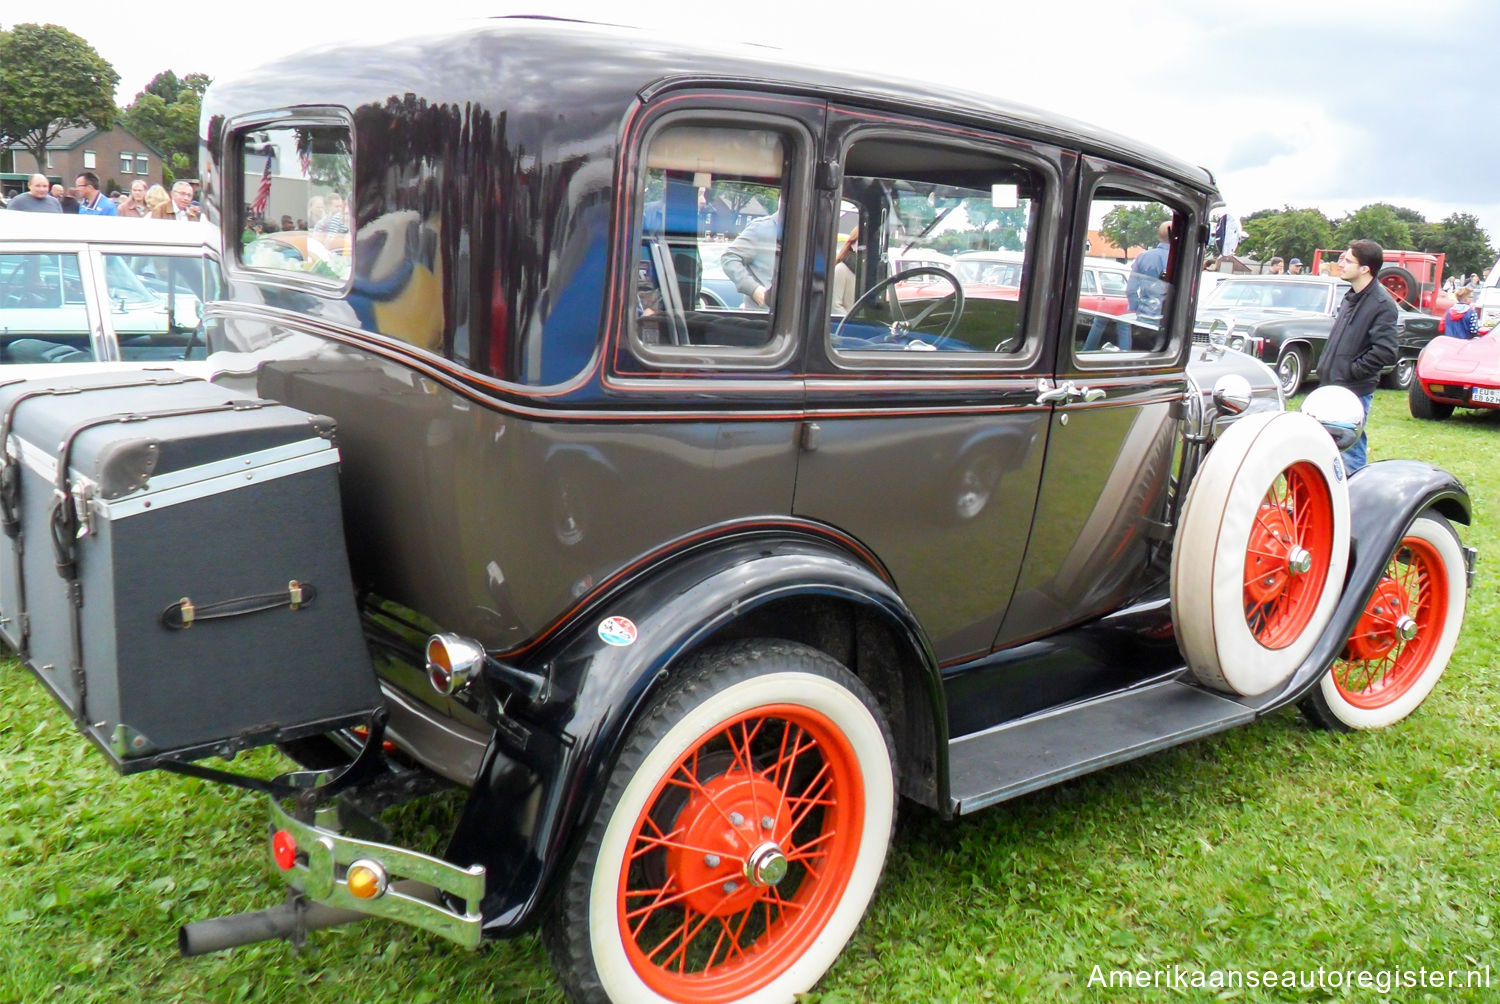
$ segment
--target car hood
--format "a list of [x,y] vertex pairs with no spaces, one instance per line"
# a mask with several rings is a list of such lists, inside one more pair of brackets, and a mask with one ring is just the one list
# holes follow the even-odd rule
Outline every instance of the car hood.
[[1238,307],[1200,309],[1196,316],[1195,327],[1201,328],[1206,326],[1216,319],[1220,319],[1231,325],[1257,325],[1268,322],[1292,319],[1321,319],[1325,316],[1320,313],[1283,308]]
[[1472,381],[1478,379],[1491,383],[1500,383],[1500,336],[1489,334],[1469,339],[1440,336],[1428,343],[1418,359],[1417,372],[1419,378],[1426,381],[1447,379]]

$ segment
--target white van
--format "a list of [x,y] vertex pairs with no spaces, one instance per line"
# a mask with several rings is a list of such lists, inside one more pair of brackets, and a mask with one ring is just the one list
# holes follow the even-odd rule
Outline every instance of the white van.
[[1479,315],[1480,332],[1487,332],[1500,323],[1500,260],[1497,261],[1482,282],[1480,289],[1475,292],[1472,302]]

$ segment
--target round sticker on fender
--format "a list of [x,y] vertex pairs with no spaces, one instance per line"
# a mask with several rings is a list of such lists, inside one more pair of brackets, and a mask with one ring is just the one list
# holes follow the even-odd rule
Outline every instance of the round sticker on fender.
[[598,629],[599,637],[609,645],[621,647],[633,644],[637,637],[637,627],[629,618],[614,616],[606,619],[599,624]]

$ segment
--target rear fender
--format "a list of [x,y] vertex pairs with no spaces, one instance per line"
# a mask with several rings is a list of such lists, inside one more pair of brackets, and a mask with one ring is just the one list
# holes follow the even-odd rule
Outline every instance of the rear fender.
[[1449,472],[1419,461],[1390,460],[1370,464],[1349,478],[1351,553],[1343,594],[1323,635],[1281,690],[1257,708],[1262,715],[1297,701],[1318,682],[1338,658],[1408,526],[1421,514],[1430,508],[1453,522],[1469,525],[1471,509],[1469,496],[1463,484]]
[[[486,935],[510,934],[534,925],[560,877],[573,860],[596,813],[616,759],[634,724],[687,656],[707,643],[750,635],[788,637],[828,650],[858,674],[868,647],[849,637],[850,651],[839,652],[841,633],[855,625],[879,625],[891,673],[875,667],[872,691],[885,702],[894,701],[891,718],[918,709],[918,724],[907,727],[908,745],[936,785],[928,794],[939,805],[947,804],[946,715],[936,660],[916,620],[885,576],[848,549],[811,537],[741,539],[669,561],[585,609],[523,668],[551,679],[551,699],[545,706],[514,710],[510,727],[498,727],[446,855],[450,861],[483,864],[490,878],[483,909]],[[825,634],[783,623],[803,608],[834,612]]]

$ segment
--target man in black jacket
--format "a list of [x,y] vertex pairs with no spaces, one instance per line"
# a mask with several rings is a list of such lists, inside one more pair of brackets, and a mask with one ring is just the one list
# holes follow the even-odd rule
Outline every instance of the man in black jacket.
[[[1361,239],[1352,242],[1338,260],[1338,274],[1351,284],[1335,319],[1319,364],[1320,382],[1324,385],[1343,386],[1359,396],[1367,419],[1381,371],[1397,359],[1397,307],[1392,297],[1375,278],[1383,264],[1383,248],[1373,240]],[[1344,463],[1350,475],[1365,465],[1367,460],[1367,436],[1362,434],[1358,442],[1344,453]]]

